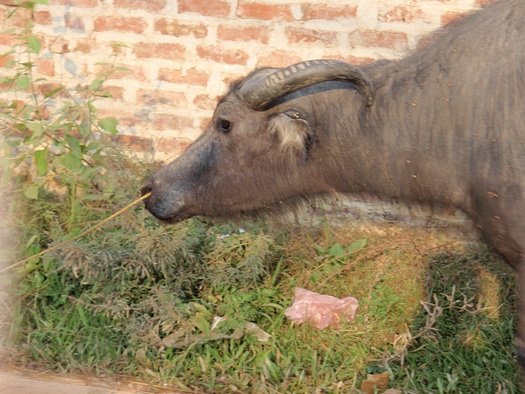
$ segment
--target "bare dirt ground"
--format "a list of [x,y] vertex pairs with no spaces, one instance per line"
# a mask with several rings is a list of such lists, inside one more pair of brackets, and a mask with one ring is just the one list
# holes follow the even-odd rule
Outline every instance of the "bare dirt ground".
[[67,378],[49,374],[15,370],[4,369],[0,371],[0,393],[3,394],[131,394],[154,393],[154,389],[149,391],[147,387],[141,388],[132,383],[110,382],[98,381],[96,382],[84,379]]

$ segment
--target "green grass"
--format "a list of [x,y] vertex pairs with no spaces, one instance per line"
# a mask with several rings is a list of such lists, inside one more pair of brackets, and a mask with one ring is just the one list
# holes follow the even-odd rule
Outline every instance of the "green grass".
[[[489,254],[469,252],[418,257],[409,251],[406,237],[413,238],[413,230],[396,230],[398,242],[392,242],[393,233],[368,238],[368,245],[356,253],[341,255],[340,248],[347,249],[356,241],[343,242],[350,236],[363,240],[360,229],[330,230],[337,239],[307,232],[285,237],[259,230],[231,234],[221,239],[224,228],[193,221],[173,228],[152,228],[147,246],[142,232],[129,239],[118,232],[100,239],[87,240],[56,256],[25,268],[21,285],[18,345],[26,361],[59,370],[132,375],[156,383],[205,392],[348,392],[357,388],[370,366],[378,365],[391,371],[391,386],[411,392],[491,393],[499,387],[516,393],[516,369],[512,352],[513,312],[513,277],[496,265]],[[360,300],[360,308],[356,320],[337,329],[318,330],[307,326],[293,326],[284,318],[284,311],[290,304],[295,285],[338,296],[353,295]],[[498,287],[497,311],[497,316],[479,300],[482,295],[480,275],[481,271],[494,279],[488,283]],[[244,328],[249,321],[271,335],[269,342],[260,342]],[[408,332],[417,337],[394,358],[395,343]],[[215,328],[211,329],[215,316],[226,318]],[[426,310],[418,304],[425,299],[430,300]],[[437,318],[428,326],[432,316]]]
[[431,314],[438,316],[429,334],[415,340],[411,350],[406,354],[403,366],[395,365],[392,369],[402,388],[416,392],[465,393],[518,392],[517,383],[517,366],[511,345],[514,331],[514,310],[516,306],[516,287],[513,273],[504,271],[497,260],[486,251],[479,250],[465,254],[441,254],[433,257],[430,261],[427,283],[429,296],[428,312],[421,313],[414,323],[415,328],[424,327]]
[[[258,393],[357,392],[369,372],[389,371],[389,387],[412,393],[517,393],[517,370],[512,345],[515,320],[515,278],[502,264],[480,246],[473,246],[445,232],[357,222],[344,227],[294,228],[269,228],[262,223],[212,224],[194,219],[172,226],[162,226],[139,206],[105,226],[103,230],[70,244],[54,254],[31,261],[17,271],[20,279],[16,320],[16,347],[12,362],[63,372],[122,375],[193,392]],[[360,301],[355,321],[324,330],[290,324],[283,313],[291,304],[295,286],[340,297],[352,295]],[[69,221],[58,199],[40,199],[25,207],[24,234],[27,255],[67,237]],[[101,219],[132,198],[128,191],[139,189],[139,176],[122,176],[127,183],[114,189],[114,198],[83,200],[76,213],[74,232]],[[271,335],[267,341],[258,340],[263,333]]]

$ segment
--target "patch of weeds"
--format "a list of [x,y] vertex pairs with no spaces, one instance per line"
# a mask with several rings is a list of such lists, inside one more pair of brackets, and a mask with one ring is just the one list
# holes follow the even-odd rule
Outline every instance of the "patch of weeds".
[[[422,336],[416,337],[404,357],[402,365],[391,365],[393,373],[397,378],[395,384],[408,392],[467,393],[518,392],[517,364],[512,345],[515,330],[516,284],[514,274],[502,268],[502,263],[484,250],[478,250],[465,254],[440,254],[431,259],[427,284],[427,299],[424,310],[420,314],[411,328],[412,333],[424,332]],[[490,294],[492,299],[487,299],[486,294]]]
[[[511,325],[504,319],[513,306],[486,302],[501,280],[511,280],[495,268],[483,264],[491,259],[483,254],[439,255],[431,259],[428,266],[421,254],[422,242],[429,242],[427,236],[386,230],[374,236],[352,228],[333,230],[329,237],[302,230],[285,236],[261,227],[208,224],[195,219],[173,226],[161,226],[138,209],[118,218],[104,231],[69,245],[57,254],[29,263],[22,272],[19,344],[27,360],[37,360],[48,367],[68,371],[100,371],[130,375],[184,389],[211,392],[255,392],[259,393],[324,391],[329,392],[356,392],[370,365],[380,363],[386,350],[409,328],[415,334],[428,326],[426,333],[410,341],[412,348],[403,351],[403,366],[392,361],[386,365],[392,373],[391,387],[402,388],[409,392],[473,392],[465,388],[471,385],[481,392],[498,384],[512,392],[513,357],[501,357],[501,353],[510,352]],[[338,296],[355,295],[361,303],[355,321],[336,329],[319,330],[306,326],[293,326],[283,317],[296,286]],[[495,383],[478,383],[491,363],[497,370]],[[507,301],[512,300],[512,286],[500,286],[496,292]],[[428,293],[425,313],[420,313],[419,300],[425,297],[425,289]],[[80,342],[88,327],[92,328],[86,348]],[[39,224],[55,220],[49,213]],[[491,317],[485,314],[488,305],[494,309]],[[65,357],[58,357],[65,347]]]
[[217,242],[215,247],[207,254],[206,259],[209,265],[207,269],[210,271],[209,276],[209,285],[214,289],[218,289],[231,287],[242,288],[249,288],[257,284],[264,278],[269,275],[272,264],[268,264],[269,261],[275,261],[278,250],[278,247],[273,237],[260,231],[256,232],[248,232],[244,229],[240,232],[233,232],[229,234],[219,236],[221,242]]

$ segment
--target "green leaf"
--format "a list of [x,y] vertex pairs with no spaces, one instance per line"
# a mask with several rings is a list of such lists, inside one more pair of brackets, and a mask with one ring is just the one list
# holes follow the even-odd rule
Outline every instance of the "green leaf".
[[357,252],[361,250],[366,247],[367,243],[367,239],[365,237],[364,239],[360,239],[355,241],[347,248],[347,252],[348,254],[352,254]]
[[342,263],[335,261],[332,262],[324,267],[322,271],[323,271],[323,274],[334,274],[340,272],[342,269]]
[[47,148],[42,150],[38,150],[34,152],[34,159],[37,172],[39,176],[44,176],[47,174],[48,168],[48,152]]
[[30,52],[37,54],[39,53],[41,49],[41,45],[40,41],[37,37],[33,35],[29,35],[26,39],[26,44]]
[[91,122],[87,121],[82,121],[78,126],[78,128],[82,136],[87,137],[91,135],[92,133]]
[[27,122],[26,125],[27,128],[32,131],[32,137],[34,138],[39,137],[43,134],[44,130],[41,123],[39,122]]
[[310,281],[315,284],[316,283],[318,283],[321,277],[321,273],[317,271],[314,271],[310,276]]
[[20,90],[24,90],[29,88],[30,86],[30,78],[28,75],[22,74],[15,79],[15,87]]
[[38,199],[39,186],[35,185],[29,185],[24,188],[24,196],[30,199]]
[[94,81],[93,80],[89,86],[89,90],[92,91],[98,91],[103,85],[105,81],[103,78],[96,78]]
[[337,243],[330,247],[329,252],[330,256],[335,257],[340,257],[344,256],[345,252],[344,248],[339,244]]
[[86,148],[87,152],[96,152],[102,149],[103,148],[103,144],[101,142],[97,141],[93,141],[88,144]]
[[82,167],[81,164],[81,160],[79,156],[77,156],[71,152],[68,152],[62,156],[61,161],[62,166],[63,166],[69,170],[73,171],[77,171],[78,170]]
[[206,317],[200,314],[198,314],[192,318],[192,322],[195,327],[200,331],[204,333],[209,332],[210,328],[210,324]]
[[113,117],[102,118],[98,123],[99,127],[100,127],[104,130],[114,135],[118,132],[117,128],[118,120]]
[[89,321],[85,312],[83,308],[78,304],[77,303],[76,307],[80,320],[82,323],[84,327],[90,327]]
[[59,86],[59,87],[52,88],[52,89],[48,91],[44,94],[44,98],[50,98],[54,96],[58,93],[63,90],[63,86]]
[[326,254],[326,250],[321,246],[317,244],[313,243],[312,246],[318,256],[322,256]]
[[14,78],[12,77],[0,77],[0,84],[2,85],[6,85],[8,86],[12,84],[14,80]]
[[8,140],[6,142],[7,146],[14,148],[15,148],[21,145],[22,143],[22,141],[21,140],[17,138],[18,139],[14,139]]
[[80,158],[82,157],[82,151],[80,143],[77,138],[74,137],[70,135],[65,135],[65,139],[70,149],[70,152],[74,155]]

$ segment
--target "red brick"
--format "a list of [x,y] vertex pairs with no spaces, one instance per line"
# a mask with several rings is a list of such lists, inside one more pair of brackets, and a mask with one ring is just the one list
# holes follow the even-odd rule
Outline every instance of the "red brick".
[[217,0],[178,0],[178,9],[179,13],[188,12],[193,12],[208,16],[214,16],[225,17],[229,15],[231,7],[229,1]]
[[205,131],[203,130],[208,130],[211,125],[212,120],[210,117],[206,117],[206,118],[201,119],[199,123],[199,129]]
[[42,84],[38,84],[37,88],[40,93],[44,95],[48,94],[58,89],[62,89],[65,87],[64,86],[58,83],[40,83]]
[[139,58],[158,58],[171,59],[171,60],[183,58],[185,54],[185,48],[183,45],[174,43],[139,43],[134,46],[134,54]]
[[114,0],[114,6],[118,8],[133,9],[140,10],[144,10],[152,12],[156,12],[160,11],[165,8],[166,4],[166,0]]
[[188,139],[176,138],[160,138],[156,148],[156,150],[162,153],[176,155],[178,156],[184,152],[192,142]]
[[8,11],[8,16],[3,21],[4,25],[2,30],[5,30],[5,27],[29,27],[32,23],[32,14],[29,9],[21,8],[16,8],[14,12]]
[[347,56],[339,60],[342,60],[348,63],[355,65],[365,65],[373,63],[376,59],[366,57]]
[[444,26],[448,24],[459,20],[466,16],[465,15],[464,13],[456,12],[447,12],[442,15],[441,16],[441,25]]
[[216,107],[217,101],[217,100],[213,98],[208,95],[198,95],[194,98],[193,103],[197,108],[205,110],[211,110]]
[[110,105],[103,107],[97,107],[97,114],[99,118],[110,117],[115,117],[118,122],[118,127],[123,130],[133,128],[137,126],[141,118],[148,117],[142,113],[130,113],[120,109],[117,113]]
[[288,51],[277,50],[265,55],[258,58],[257,67],[285,67],[289,65],[297,63],[303,60],[302,58]]
[[3,68],[12,64],[13,64],[14,60],[13,56],[8,54],[2,54],[4,55],[0,55],[0,68]]
[[264,26],[235,27],[231,26],[225,26],[221,25],[218,29],[218,40],[241,41],[258,41],[264,44],[268,44],[269,40],[269,31],[268,27]]
[[152,140],[148,138],[130,135],[116,135],[111,138],[115,141],[120,144],[127,149],[139,152],[143,152],[152,149]]
[[242,18],[247,18],[263,20],[272,20],[279,19],[288,21],[292,21],[293,17],[291,9],[289,5],[276,4],[272,5],[268,4],[253,2],[248,2],[241,0],[238,6],[237,15]]
[[124,88],[115,86],[110,86],[104,85],[103,91],[109,94],[111,98],[121,100],[123,99],[123,96]]
[[162,68],[159,70],[159,74],[158,78],[161,80],[173,83],[178,83],[196,85],[206,86],[209,80],[209,76],[207,72],[202,71],[195,69],[190,69],[183,73],[180,69]]
[[401,32],[368,30],[359,30],[349,34],[349,42],[352,47],[360,46],[369,47],[380,47],[396,49],[407,49],[408,45],[408,39],[406,34]]
[[219,47],[213,46],[198,46],[197,51],[198,55],[202,58],[212,60],[221,63],[233,64],[246,65],[247,61],[249,57],[247,53],[241,50],[224,49]]
[[247,75],[245,74],[233,73],[223,73],[221,74],[223,82],[228,86],[241,80]]
[[45,25],[49,25],[52,23],[52,19],[51,15],[49,11],[39,11],[34,13],[34,19],[37,24]]
[[420,8],[412,6],[406,6],[401,5],[390,8],[380,11],[378,19],[382,22],[412,22],[418,20],[422,20],[429,21],[429,18],[423,12]]
[[342,18],[355,18],[357,13],[357,6],[353,5],[345,5],[337,6],[333,5],[309,3],[306,3],[301,6],[303,14],[303,19],[306,20],[320,19],[325,20],[332,20]]
[[169,19],[163,18],[155,21],[155,31],[159,32],[165,35],[171,35],[179,37],[192,35],[196,38],[203,38],[207,36],[208,31],[207,27],[203,24],[195,24],[181,23],[174,19]]
[[50,76],[54,76],[55,74],[55,68],[54,59],[52,58],[39,58],[35,60],[35,64],[37,72],[43,75]]
[[19,113],[26,108],[27,104],[24,100],[13,100],[11,104],[16,111],[18,113]]
[[141,104],[152,105],[158,105],[158,104],[174,106],[175,107],[179,107],[186,104],[185,94],[181,92],[177,92],[153,89],[151,90],[139,89],[137,92],[137,102]]
[[342,55],[338,53],[336,54],[332,54],[324,55],[323,58],[343,61],[348,63],[351,64],[359,66],[360,65],[364,65],[372,63],[376,59],[366,57],[346,56],[342,56]]
[[416,45],[416,49],[419,50],[420,50],[427,47],[433,43],[434,41],[435,43],[436,36],[431,34],[427,35],[425,35],[419,38]]
[[191,128],[193,124],[193,119],[186,117],[168,114],[157,114],[153,116],[153,127],[158,130],[174,130],[182,128]]
[[98,4],[98,0],[50,0],[49,3],[51,5],[56,4],[73,6],[87,8],[93,8],[97,6]]
[[76,52],[90,53],[92,49],[92,44],[94,44],[95,43],[91,40],[87,39],[85,40],[81,40],[77,41],[75,46],[73,50],[71,51]]
[[313,29],[293,28],[290,27],[286,29],[286,35],[288,39],[288,42],[292,44],[297,43],[320,43],[325,46],[332,47],[338,44],[337,33],[333,32],[323,31]]
[[49,43],[47,46],[51,52],[61,54],[70,53],[69,42],[60,36],[57,37],[48,37]]
[[10,34],[0,34],[0,45],[10,46],[14,45],[15,41],[14,36]]
[[113,30],[121,31],[139,33],[143,33],[146,27],[146,23],[143,18],[137,17],[113,17],[111,16],[107,17],[103,16],[95,19],[94,24],[94,30],[99,32],[104,31],[115,31]]
[[482,7],[484,7],[489,5],[495,2],[495,0],[476,0],[476,5]]
[[142,67],[138,66],[122,66],[124,67],[119,67],[111,73],[111,79],[131,79],[139,81],[145,81],[146,79],[145,73]]
[[125,44],[121,42],[116,42],[114,41],[110,43],[111,49],[112,54],[117,55],[124,55],[121,57],[126,57],[126,53],[127,51],[128,45]]

